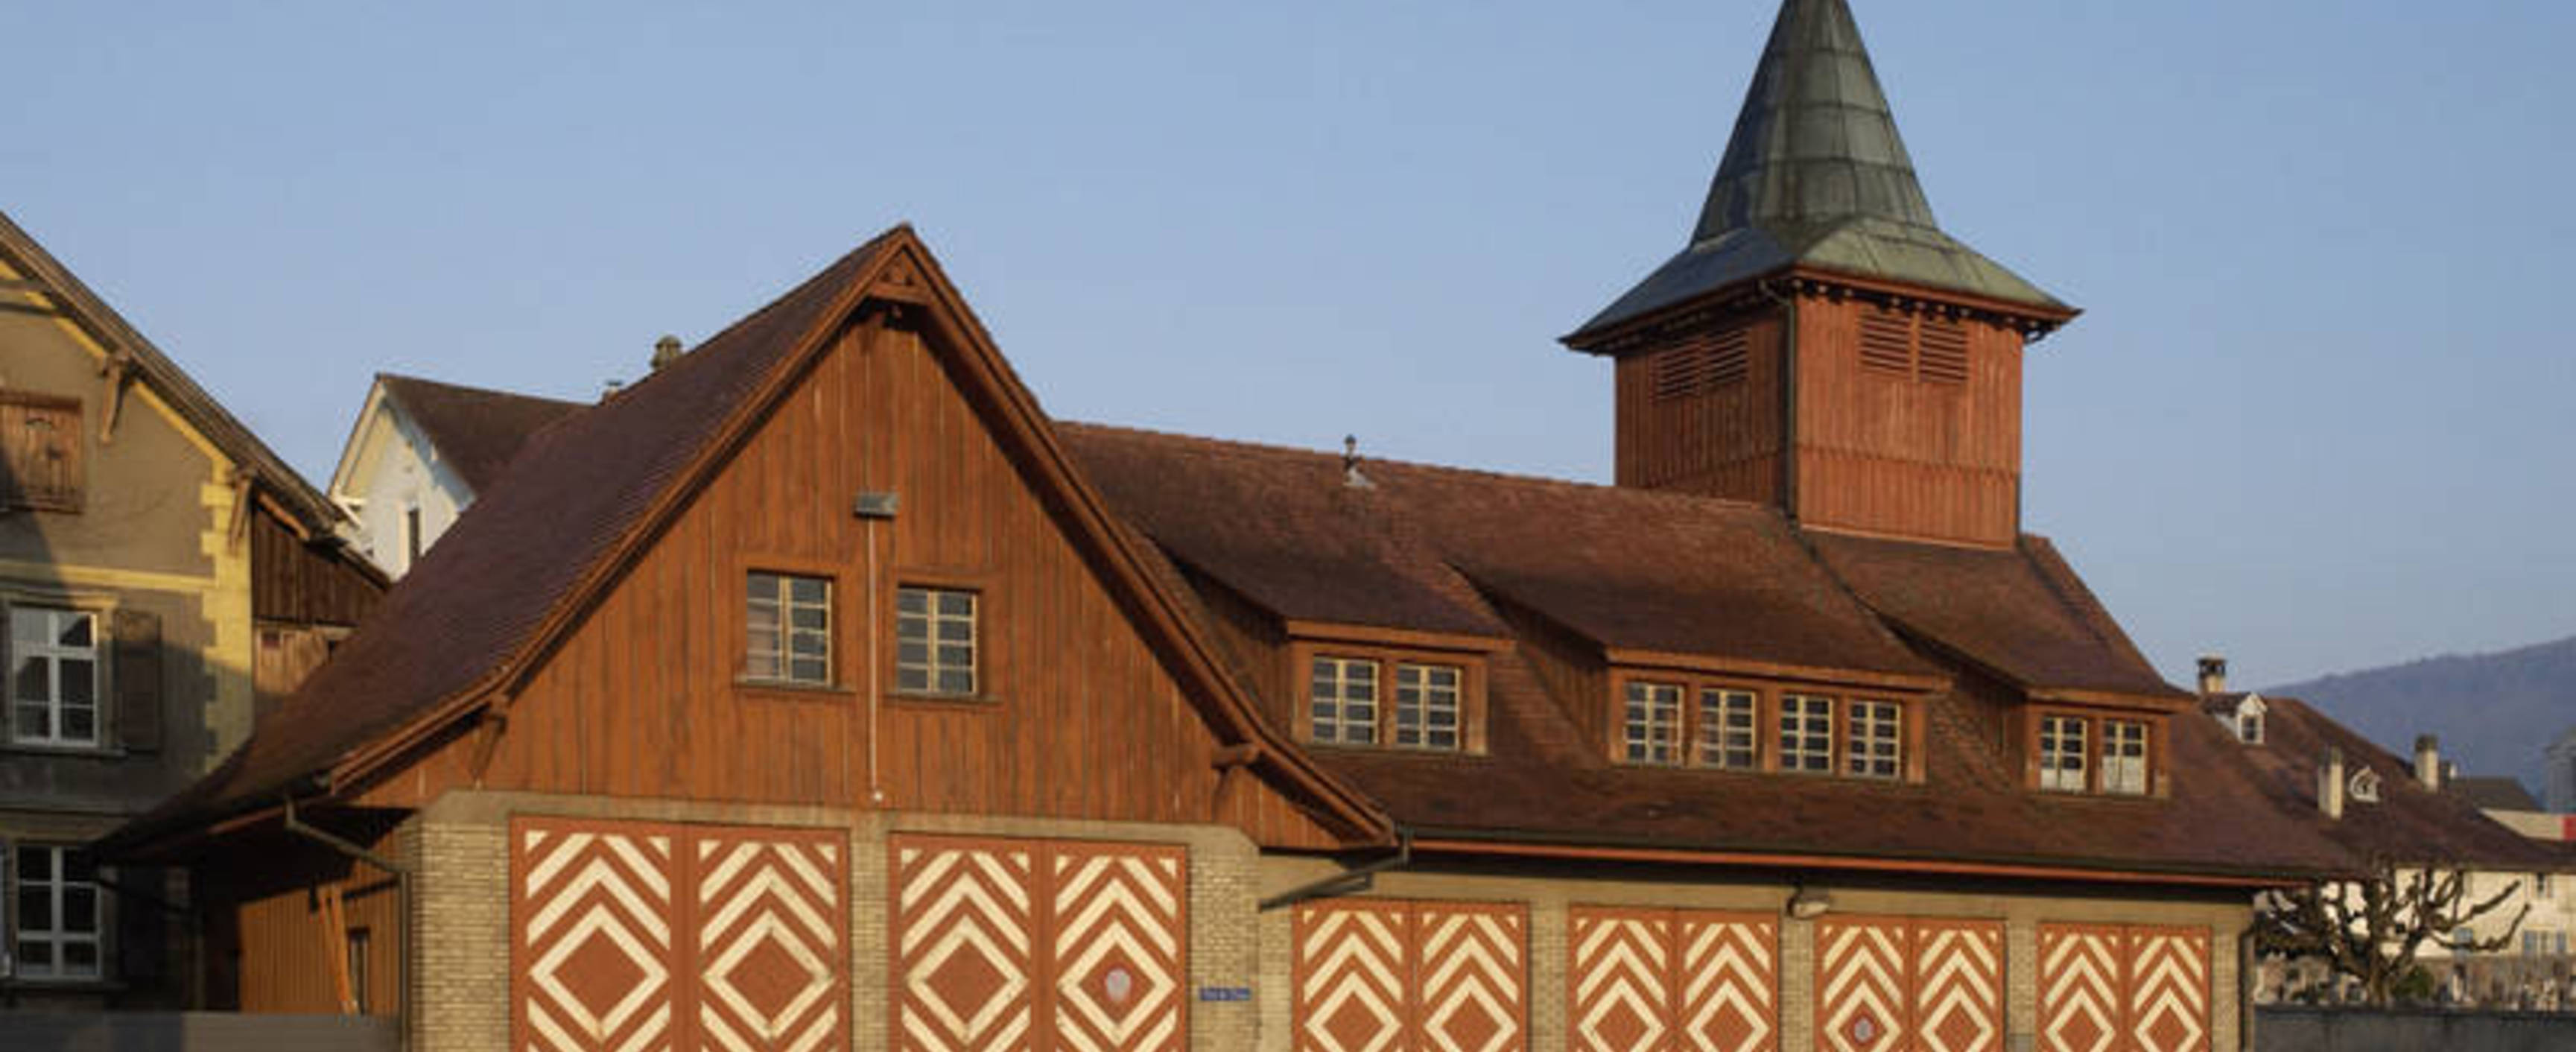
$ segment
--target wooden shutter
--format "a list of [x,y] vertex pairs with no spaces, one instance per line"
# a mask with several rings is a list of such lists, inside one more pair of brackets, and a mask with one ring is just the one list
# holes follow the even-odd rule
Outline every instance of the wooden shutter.
[[[113,959],[113,974],[127,980],[155,980],[163,974],[167,925],[159,895],[167,888],[163,869],[120,867],[112,877],[119,891],[114,898],[115,907],[108,918],[117,951]],[[125,893],[128,887],[139,893]]]
[[0,507],[60,511],[78,511],[81,504],[83,473],[80,403],[75,399],[0,390]]
[[112,682],[114,705],[112,715],[117,743],[131,752],[153,752],[162,747],[164,711],[161,624],[156,613],[121,607],[110,618],[110,642],[113,647]]

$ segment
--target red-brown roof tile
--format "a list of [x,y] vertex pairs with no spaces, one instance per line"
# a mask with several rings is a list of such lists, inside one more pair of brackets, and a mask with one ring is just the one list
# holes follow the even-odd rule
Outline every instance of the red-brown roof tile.
[[503,469],[541,428],[585,408],[584,404],[440,382],[394,374],[378,374],[386,393],[425,434],[442,460],[469,487],[478,494],[491,488]]
[[[2222,736],[2256,768],[2263,792],[2277,807],[2308,828],[2325,835],[2361,858],[2410,863],[2439,863],[2508,870],[2566,869],[2570,859],[2493,821],[2464,799],[2425,789],[2415,778],[2410,764],[2296,698],[2266,696],[2265,739],[2260,745],[2242,745]],[[2318,773],[2331,749],[2341,750],[2348,778],[2364,767],[2379,775],[2382,799],[2375,803],[2346,798],[2342,819],[2329,819],[2318,805]]]

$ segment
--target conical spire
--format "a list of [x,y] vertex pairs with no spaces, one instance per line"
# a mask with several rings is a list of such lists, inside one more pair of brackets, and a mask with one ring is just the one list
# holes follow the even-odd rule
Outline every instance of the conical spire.
[[1938,228],[1846,0],[1786,0],[1746,96],[1693,239],[1705,240],[1756,224],[1828,223],[1861,215]]
[[1614,327],[1723,289],[1798,266],[1966,294],[1985,300],[2029,307],[2043,317],[2072,316],[2068,306],[1939,230],[1846,0],[1784,0],[1687,248],[1566,339],[1581,350]]

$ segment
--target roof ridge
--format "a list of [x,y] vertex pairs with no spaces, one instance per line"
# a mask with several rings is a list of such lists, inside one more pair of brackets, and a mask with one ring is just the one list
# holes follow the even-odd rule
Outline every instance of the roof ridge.
[[[1471,477],[1539,487],[1622,494],[1629,497],[1684,505],[1777,513],[1777,509],[1767,503],[1680,491],[1629,486],[1404,459],[1362,456],[1361,466],[1378,465],[1427,474]],[[1201,435],[1144,427],[1058,419],[1054,423],[1061,428],[1182,442],[1207,448],[1209,452],[1239,455],[1291,455],[1333,461],[1342,454],[1275,443]]]
[[488,387],[389,371],[380,371],[375,374],[377,380],[396,383],[428,385],[455,391],[530,401],[553,403],[574,407],[586,407],[592,404],[578,399],[562,398],[494,387]]

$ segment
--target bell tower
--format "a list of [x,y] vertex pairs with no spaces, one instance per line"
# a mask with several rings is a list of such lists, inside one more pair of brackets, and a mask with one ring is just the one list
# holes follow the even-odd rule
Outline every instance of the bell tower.
[[2021,356],[2027,346],[2079,312],[1941,231],[1924,194],[1846,0],[1784,0],[1688,246],[1563,341],[1569,348],[1615,361],[1618,485],[1679,490],[1778,505],[1806,527],[1963,545],[2008,546],[2019,534]]

